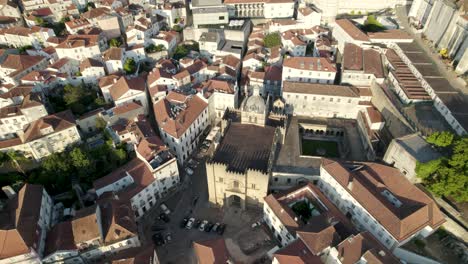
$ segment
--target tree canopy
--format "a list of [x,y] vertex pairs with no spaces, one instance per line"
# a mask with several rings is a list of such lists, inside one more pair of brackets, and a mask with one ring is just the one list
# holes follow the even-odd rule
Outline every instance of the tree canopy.
[[190,51],[194,51],[199,52],[199,44],[196,42],[192,43],[194,44],[183,44],[176,47],[173,57],[176,60],[178,60],[188,55]]
[[464,202],[468,201],[468,137],[457,138],[449,132],[437,132],[426,138],[427,142],[438,147],[443,147],[448,149],[447,152],[448,154],[441,158],[424,163],[418,163],[416,167],[417,176],[422,179],[423,184],[432,192],[438,196],[443,196],[451,198],[458,202]]
[[[112,141],[108,140],[104,144],[92,148],[84,145],[75,147],[62,153],[54,153],[43,160],[39,168],[28,173],[28,177],[25,182],[41,184],[45,186],[48,191],[53,194],[60,193],[71,189],[71,182],[72,178],[78,179],[81,185],[87,188],[91,187],[94,180],[104,176],[126,163],[129,157],[126,152],[124,145],[113,147]],[[13,177],[12,181],[17,179]]]
[[361,29],[367,32],[376,32],[384,30],[386,28],[378,21],[377,20],[374,15],[369,15],[364,23],[364,24]]
[[265,36],[264,39],[264,44],[266,48],[271,48],[276,46],[281,45],[281,38],[279,34],[280,33],[274,32],[276,33],[271,33]]
[[109,45],[112,47],[120,47],[122,44],[120,40],[118,39],[120,38],[114,38],[109,41]]
[[124,71],[128,74],[131,74],[135,72],[136,70],[136,63],[133,58],[127,58],[123,66]]
[[447,131],[442,131],[444,132],[436,132],[427,137],[426,141],[429,143],[434,145],[438,147],[447,147],[451,145],[452,145],[454,138],[454,134],[451,133]]
[[148,53],[152,53],[159,52],[165,50],[166,50],[165,46],[161,44],[157,45],[151,44],[149,46],[145,48],[145,51]]
[[105,102],[101,99],[97,97],[96,91],[89,87],[83,84],[75,86],[68,84],[63,87],[63,89],[56,94],[49,97],[49,101],[53,106],[55,111],[57,112],[69,109],[76,115],[80,115],[89,111],[105,105]]

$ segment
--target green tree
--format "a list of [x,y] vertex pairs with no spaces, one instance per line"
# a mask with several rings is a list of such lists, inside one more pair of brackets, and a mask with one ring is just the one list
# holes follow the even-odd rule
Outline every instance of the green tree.
[[133,58],[127,58],[123,66],[124,71],[128,74],[131,74],[135,72],[136,70],[136,64]]
[[432,142],[437,142],[437,144],[450,148],[448,152],[449,154],[444,157],[424,163],[418,163],[416,167],[417,176],[422,179],[423,184],[433,193],[438,196],[443,196],[452,198],[458,202],[464,202],[468,201],[468,137],[464,137],[459,139],[451,139],[449,140],[445,137],[439,141],[440,135],[438,136],[434,136]]
[[69,154],[69,155],[71,159],[71,163],[76,169],[80,170],[84,170],[88,167],[89,167],[91,162],[90,161],[86,154],[79,148],[74,148]]
[[119,47],[123,44],[121,42],[118,38],[114,38],[109,41],[109,45],[112,47]]
[[45,22],[43,18],[38,17],[37,16],[34,20],[37,25],[41,26],[45,24]]
[[103,131],[106,127],[107,126],[107,122],[101,117],[97,117],[96,120],[96,127],[99,131]]
[[[368,15],[363,27],[362,28],[364,31],[369,32],[376,32],[384,30],[386,28],[379,22],[378,22],[374,15]],[[359,14],[361,14],[360,12]]]
[[276,46],[281,45],[281,38],[278,32],[274,32],[276,33],[271,33],[266,35],[264,38],[264,44],[266,48],[271,48]]
[[185,45],[180,45],[178,46],[177,46],[174,52],[173,58],[176,60],[178,60],[188,55],[189,51]]
[[181,26],[177,24],[173,26],[172,29],[173,30],[179,33],[183,31],[183,27],[181,27]]
[[447,147],[451,145],[452,145],[454,138],[454,134],[450,132],[446,131],[442,131],[444,132],[436,132],[430,135],[426,140],[427,142],[438,147]]
[[6,163],[8,163],[14,167],[16,171],[20,173],[24,176],[26,176],[26,175],[21,164],[28,160],[22,153],[18,151],[11,150],[9,151],[1,154],[0,159],[0,164],[2,165]]

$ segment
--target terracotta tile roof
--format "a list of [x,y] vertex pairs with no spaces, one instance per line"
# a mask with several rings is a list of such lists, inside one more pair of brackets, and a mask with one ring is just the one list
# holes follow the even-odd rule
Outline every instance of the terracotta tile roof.
[[80,64],[80,72],[82,72],[86,70],[87,68],[94,67],[104,67],[101,61],[91,58],[85,58]]
[[66,58],[62,58],[60,59],[51,65],[50,64],[49,68],[53,68],[54,69],[59,70],[68,63],[70,62],[70,59]]
[[112,97],[114,101],[119,100],[126,92],[130,90],[134,90],[142,92],[144,92],[146,87],[145,80],[146,79],[141,76],[135,77],[131,78],[133,77],[121,76],[116,83],[111,86],[109,90]]
[[24,142],[29,142],[44,136],[40,130],[50,127],[54,133],[67,129],[76,125],[74,116],[70,110],[66,110],[61,112],[49,115],[41,118],[33,122],[28,126],[24,132]]
[[45,57],[39,56],[23,55],[9,54],[6,59],[5,59],[1,65],[2,68],[14,69],[16,70],[8,75],[12,76],[15,76],[16,74],[25,70],[40,63],[46,59]]
[[86,27],[91,25],[88,20],[83,18],[78,18],[80,19],[76,19],[69,21],[65,22],[65,23],[69,28],[73,29],[82,27]]
[[[38,241],[41,234],[41,231],[38,225],[42,199],[43,187],[39,185],[25,184],[18,193],[17,195],[7,201],[6,208],[0,212],[0,259],[8,258],[28,253],[32,247],[37,252]],[[35,234],[37,229],[40,234]],[[34,248],[34,244],[36,244],[36,248]]]
[[236,57],[232,55],[229,55],[222,57],[221,60],[222,63],[229,66],[230,67],[234,69],[238,69],[239,66],[241,61]]
[[296,93],[312,94],[321,95],[331,96],[354,97],[359,97],[359,95],[354,87],[350,86],[334,85],[330,85],[315,83],[292,82],[288,81],[283,81],[283,92]]
[[172,79],[172,78],[174,75],[171,69],[161,68],[155,68],[148,74],[147,78],[147,82],[149,86],[152,86],[153,84],[154,83],[161,78]]
[[300,39],[299,39],[295,33],[295,31],[289,30],[282,33],[281,34],[281,38],[284,40],[289,40],[296,46],[302,46],[306,45],[306,43]]
[[[207,107],[207,103],[197,96],[188,96],[175,92],[170,92],[165,99],[158,101],[154,106],[154,111],[157,122],[160,128],[170,135],[176,138],[182,136],[189,127]],[[174,115],[173,114],[179,106],[183,108]]]
[[380,123],[384,121],[382,116],[380,112],[377,109],[372,106],[371,107],[367,107],[366,110],[372,124],[373,123]]
[[138,146],[136,150],[140,155],[148,161],[149,161],[154,158],[154,156],[163,151],[167,150],[168,148],[158,136],[150,136],[152,137],[143,138],[138,145]]
[[66,222],[61,222],[57,224],[47,233],[45,253],[44,256],[47,256],[53,253],[58,251],[77,250],[77,245],[76,245],[71,221],[64,221]]
[[66,39],[55,47],[57,49],[64,49],[82,47],[90,47],[98,45],[100,35],[68,35]]
[[134,213],[132,209],[129,201],[124,201],[113,199],[108,199],[104,200],[99,200],[98,203],[101,210],[101,215],[102,231],[104,235],[104,241],[107,245],[127,238],[132,237],[137,235],[137,229],[135,217]]
[[102,234],[100,230],[100,223],[98,223],[98,217],[96,213],[97,207],[95,204],[95,206],[89,207],[76,211],[75,217],[71,220],[71,224],[73,235],[75,245],[80,246],[81,243],[96,239],[102,239]]
[[86,12],[82,14],[82,18],[83,17],[87,19],[94,19],[99,17],[105,15],[109,14],[110,10],[109,8],[104,7],[101,7],[97,8],[93,8]]
[[[325,170],[346,190],[387,230],[399,241],[401,242],[426,226],[430,226],[435,229],[446,221],[444,217],[434,201],[423,192],[411,183],[402,175],[398,169],[376,163],[358,163],[354,164],[355,169],[352,172],[350,168],[345,167],[345,163],[322,158],[322,168]],[[383,193],[385,191],[398,198],[401,204],[398,206],[389,201]]]
[[142,107],[141,103],[132,101],[118,106],[116,106],[113,108],[112,109],[113,114],[118,116],[138,109],[142,108]]
[[201,60],[196,60],[195,62],[186,68],[186,69],[190,74],[191,75],[197,73],[203,69],[207,68],[207,64]]
[[383,65],[380,53],[378,51],[371,49],[365,49],[364,52],[364,72],[368,74],[374,74],[376,78],[384,78]]
[[193,247],[199,264],[223,264],[227,263],[230,258],[230,256],[223,238],[216,238],[209,240],[201,241],[197,241],[193,243]]
[[387,30],[379,32],[371,32],[367,33],[368,37],[372,40],[373,39],[381,40],[382,39],[396,39],[400,40],[405,39],[409,39],[407,40],[413,39],[411,35],[409,35],[406,31],[399,29],[389,29],[391,30]]
[[234,91],[234,86],[232,83],[222,80],[220,80],[212,79],[207,81],[202,84],[202,89],[204,89],[206,94],[207,93],[211,93],[209,94],[216,92],[230,94],[234,94],[235,90]]
[[283,67],[287,67],[301,70],[312,71],[335,72],[336,72],[336,67],[332,64],[331,64],[329,60],[325,58],[311,57],[290,57],[285,59],[283,63]]
[[280,264],[322,264],[320,257],[315,255],[310,252],[302,240],[298,239],[293,242],[285,247],[280,249],[273,255]]
[[358,46],[352,43],[346,43],[344,48],[343,57],[343,69],[345,70],[349,70],[362,71],[363,69],[363,49]]
[[400,261],[390,252],[384,247],[366,231],[367,232],[360,233],[354,236],[351,236],[341,242],[337,247],[338,255],[338,259],[344,264],[353,264],[358,262],[363,259],[367,260],[367,263],[376,263],[387,264],[400,263]]
[[113,74],[107,75],[100,78],[98,84],[101,89],[105,87],[109,86],[117,82],[117,80],[123,75],[119,73],[115,73]]
[[103,57],[104,61],[114,60],[118,60],[121,61],[124,55],[124,49],[115,47],[110,47],[109,49],[104,52]]
[[107,175],[94,181],[93,185],[96,190],[102,188],[119,180],[127,175],[127,173],[134,179],[134,183],[129,186],[118,192],[118,197],[129,200],[130,199],[139,192],[145,188],[155,180],[154,177],[147,167],[142,161],[137,158],[131,159],[131,161]]
[[325,249],[333,245],[333,244],[337,239],[337,234],[335,228],[328,223],[324,218],[317,218],[314,222],[303,229],[296,232],[297,236],[303,241],[308,248],[314,255],[318,255]]
[[155,250],[153,245],[145,245],[147,246],[128,248],[130,249],[125,249],[118,252],[114,255],[110,257],[111,263],[114,264],[150,264],[154,263],[155,254]]
[[341,20],[336,20],[335,23],[345,31],[349,36],[355,40],[360,41],[365,41],[363,42],[369,41],[369,40],[368,36],[351,22],[350,20],[346,19],[339,19]]

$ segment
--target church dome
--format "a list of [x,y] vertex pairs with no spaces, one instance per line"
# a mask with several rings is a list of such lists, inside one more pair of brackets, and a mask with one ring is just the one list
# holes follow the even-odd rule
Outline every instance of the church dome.
[[254,95],[247,98],[243,108],[243,111],[248,112],[252,112],[260,114],[264,114],[266,109],[266,105],[264,99],[259,95]]

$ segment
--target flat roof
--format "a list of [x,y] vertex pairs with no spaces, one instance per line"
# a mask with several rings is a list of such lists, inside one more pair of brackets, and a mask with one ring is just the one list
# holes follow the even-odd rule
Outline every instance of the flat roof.
[[228,172],[229,171],[244,173],[249,169],[258,170],[264,173],[268,173],[268,162],[271,154],[271,148],[274,140],[275,128],[268,126],[263,127],[249,124],[231,123],[215,153],[212,162],[226,164]]

